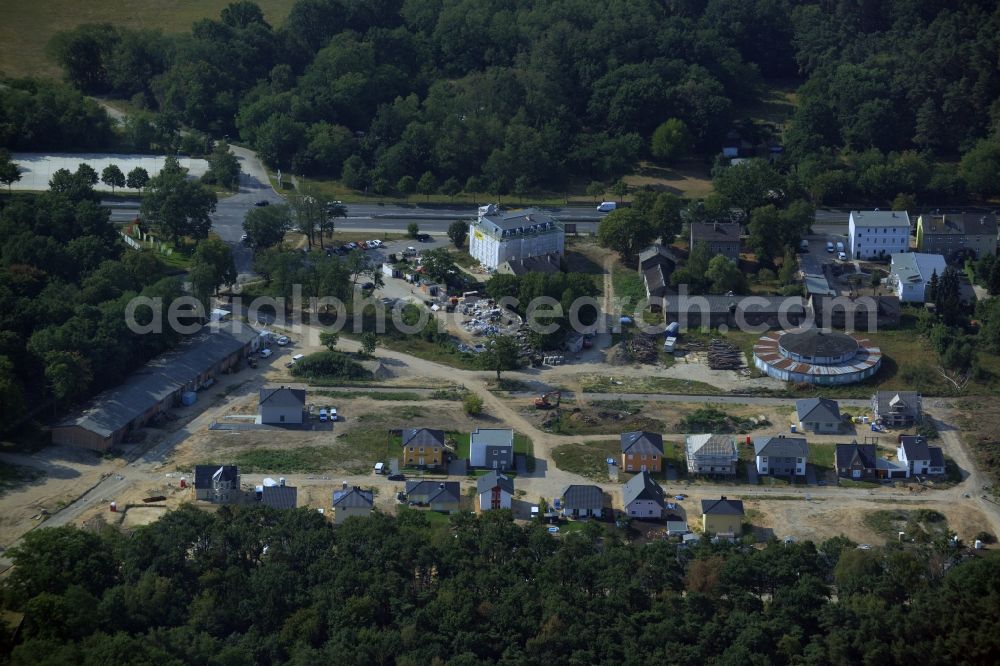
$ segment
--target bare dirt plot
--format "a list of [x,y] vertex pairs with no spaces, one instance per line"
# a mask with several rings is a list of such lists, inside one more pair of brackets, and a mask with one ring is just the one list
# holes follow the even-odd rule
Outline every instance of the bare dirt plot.
[[898,508],[908,510],[923,508],[938,511],[945,515],[949,528],[965,541],[969,541],[989,524],[984,516],[974,505],[947,501],[907,502],[903,503],[875,502],[850,498],[819,500],[745,500],[745,507],[760,512],[762,526],[771,528],[778,538],[789,536],[801,540],[809,539],[818,542],[834,536],[843,535],[859,543],[882,544],[887,541],[886,536],[875,531],[865,524],[864,515],[889,508]]
[[168,509],[163,506],[133,506],[127,508],[121,523],[123,527],[128,528],[151,524],[167,513]]
[[32,481],[7,490],[0,499],[0,545],[7,545],[29,530],[40,524],[45,514],[51,514],[74,500],[107,475],[115,472],[123,462],[118,459],[100,459],[93,452],[65,447],[48,447],[30,455],[2,454],[5,461],[38,471],[42,474]]

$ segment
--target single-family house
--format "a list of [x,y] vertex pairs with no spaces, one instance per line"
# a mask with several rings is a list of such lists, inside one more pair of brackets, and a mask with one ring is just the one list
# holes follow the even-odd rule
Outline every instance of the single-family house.
[[428,506],[431,510],[448,513],[460,511],[461,495],[459,482],[442,482],[431,480],[422,480],[420,481],[407,481],[405,487],[408,501],[424,506]]
[[369,516],[373,508],[374,496],[372,490],[366,490],[357,486],[349,487],[345,481],[342,488],[333,492],[332,503],[334,524],[341,524],[351,516],[364,517]]
[[843,424],[838,401],[826,398],[808,398],[796,400],[796,411],[799,429],[804,432],[808,431],[818,433],[839,433]]
[[626,471],[645,471],[658,472],[662,470],[663,447],[662,434],[642,431],[625,432],[620,435],[621,455],[622,460],[621,467]]
[[643,279],[647,299],[651,308],[662,309],[663,298],[670,292],[670,278],[679,263],[678,258],[667,248],[658,243],[649,246],[640,252],[638,269]]
[[513,479],[494,470],[477,479],[477,493],[475,509],[478,514],[489,510],[510,509],[514,491]]
[[742,522],[745,514],[743,502],[739,500],[731,500],[723,496],[717,500],[702,500],[701,504],[702,510],[703,532],[708,535],[733,538],[742,533]]
[[854,259],[872,259],[909,251],[910,235],[910,221],[907,211],[851,211],[849,218],[848,256]]
[[297,488],[293,486],[288,486],[283,483],[278,485],[262,487],[261,492],[260,501],[262,505],[271,507],[277,509],[293,509],[297,507]]
[[877,391],[872,398],[872,409],[874,421],[888,427],[905,428],[920,423],[922,415],[922,401],[921,396],[918,392],[906,391],[895,392],[889,391]]
[[223,504],[240,502],[242,498],[239,470],[235,465],[197,465],[195,469],[195,499]]
[[712,255],[722,255],[735,262],[739,261],[741,243],[740,239],[741,227],[740,223],[728,223],[713,222],[709,223],[690,223],[690,249],[694,249],[698,243],[706,243]]
[[568,485],[561,493],[562,514],[571,518],[601,517],[603,506],[603,491],[598,485]]
[[720,434],[694,434],[687,435],[685,448],[688,474],[707,474],[730,475],[736,474],[738,455],[736,444],[732,436]]
[[486,468],[503,471],[514,468],[514,433],[512,429],[488,429],[480,428],[471,433],[470,440],[470,466],[475,467]]
[[935,274],[939,279],[945,271],[946,265],[945,258],[941,254],[908,253],[901,254],[892,254],[888,280],[888,284],[901,302],[924,303],[929,299],[927,288]]
[[777,476],[805,476],[808,456],[808,447],[807,442],[804,438],[779,436],[754,437],[755,462],[758,474]]
[[855,480],[869,480],[877,478],[877,462],[878,458],[876,444],[859,444],[855,441],[849,444],[837,444],[835,451],[835,465],[838,477]]
[[277,388],[264,388],[259,390],[259,407],[260,423],[265,424],[281,425],[288,424],[303,424],[304,418],[306,390],[281,387]]
[[941,447],[928,445],[926,437],[922,436],[904,436],[899,437],[899,445],[897,449],[897,460],[907,467],[908,475],[920,475],[935,476],[944,475],[945,471],[944,457]]
[[404,429],[401,436],[404,466],[431,467],[439,467],[445,464],[445,431],[425,428],[416,429]]
[[661,486],[655,482],[647,471],[642,471],[631,478],[623,487],[623,503],[626,514],[631,517],[645,519],[661,519],[666,505],[665,494]]

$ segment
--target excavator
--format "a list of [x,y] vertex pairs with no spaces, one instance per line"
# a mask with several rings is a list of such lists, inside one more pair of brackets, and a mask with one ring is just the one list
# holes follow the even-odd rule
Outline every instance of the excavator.
[[[559,391],[553,391],[542,394],[534,399],[534,404],[537,409],[548,409],[559,406],[560,402],[561,394]],[[550,401],[550,397],[554,397],[554,402]]]

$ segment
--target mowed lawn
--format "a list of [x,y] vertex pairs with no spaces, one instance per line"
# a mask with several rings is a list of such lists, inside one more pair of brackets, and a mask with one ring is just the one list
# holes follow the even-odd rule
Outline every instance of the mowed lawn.
[[[56,33],[86,23],[107,23],[135,29],[160,29],[166,33],[187,32],[194,22],[203,18],[218,18],[220,13],[232,0],[133,0],[129,2],[102,0],[47,0],[43,2],[16,2],[11,0],[0,3],[0,72],[8,76],[39,76],[56,78],[61,75],[60,68],[46,55],[46,46]],[[280,26],[293,5],[295,0],[255,0],[272,26]]]

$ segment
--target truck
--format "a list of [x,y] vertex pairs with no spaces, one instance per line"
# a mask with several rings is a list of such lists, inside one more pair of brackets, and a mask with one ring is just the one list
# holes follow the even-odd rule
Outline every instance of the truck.
[[665,337],[669,338],[674,337],[675,338],[679,336],[679,322],[674,321],[666,326],[665,331]]
[[667,353],[674,353],[676,348],[676,344],[677,338],[672,336],[666,338],[664,345],[664,351]]

